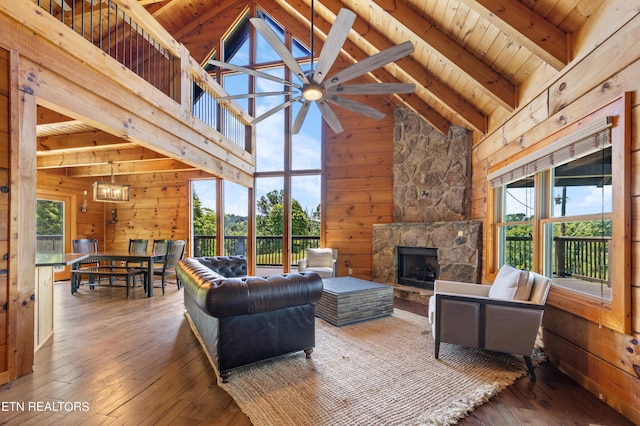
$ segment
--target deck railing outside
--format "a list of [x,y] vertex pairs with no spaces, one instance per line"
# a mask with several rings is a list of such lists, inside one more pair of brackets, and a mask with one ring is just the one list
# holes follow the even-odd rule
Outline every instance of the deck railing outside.
[[41,254],[60,254],[64,253],[64,243],[62,235],[37,235],[36,238],[36,253]]
[[[283,250],[283,236],[257,236],[256,239],[257,266],[282,266]],[[291,264],[296,266],[300,259],[304,258],[306,253],[306,248],[318,248],[320,244],[320,236],[292,236],[292,249]],[[216,237],[211,235],[201,236],[194,236],[194,256],[215,256],[217,252],[216,247]],[[224,241],[224,255],[247,255],[247,236],[225,236]]]
[[[554,238],[554,277],[573,277],[589,281],[600,282],[609,282],[609,276],[608,266],[609,262],[610,237],[577,237],[559,236]],[[505,263],[517,267],[527,269],[531,268],[533,245],[532,237],[525,236],[506,237],[505,258]]]
[[[218,101],[218,97],[227,95],[221,87],[213,81],[189,54],[186,49],[167,48],[167,39],[172,40],[168,33],[154,37],[150,31],[132,17],[135,8],[121,6],[117,0],[100,0],[73,2],[61,2],[53,0],[36,0],[37,5],[111,57],[178,103],[190,103],[180,108],[221,134],[224,138],[246,150],[251,145],[246,142],[250,134],[247,130],[249,125],[236,103],[228,101]],[[181,91],[191,90],[190,96],[185,96]],[[163,31],[155,27],[156,34]]]

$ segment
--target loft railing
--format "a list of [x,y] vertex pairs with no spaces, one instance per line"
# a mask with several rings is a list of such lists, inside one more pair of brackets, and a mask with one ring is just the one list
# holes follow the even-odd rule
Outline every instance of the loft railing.
[[180,48],[177,42],[134,0],[107,0],[77,1],[33,0],[36,4],[131,71],[173,100],[181,104],[181,110],[202,122],[202,125],[212,128],[222,135],[222,139],[239,146],[245,150],[250,150],[250,127],[247,117],[234,101],[221,101],[217,99],[228,94],[197,63],[184,47]]
[[[256,239],[257,266],[282,266],[283,250],[283,236],[257,236]],[[292,266],[297,264],[299,260],[305,257],[307,248],[318,248],[320,243],[320,236],[292,236],[292,251],[291,262]],[[201,235],[199,236],[194,236],[194,256],[215,256],[217,252],[216,247],[216,235]],[[224,236],[224,255],[247,255],[247,236]]]
[[129,16],[124,8],[117,3],[110,0],[72,2],[49,0],[37,0],[37,4],[94,45],[168,96],[172,96],[176,92],[175,81],[175,76],[179,69],[175,66],[180,63],[178,58],[165,48],[149,33]]

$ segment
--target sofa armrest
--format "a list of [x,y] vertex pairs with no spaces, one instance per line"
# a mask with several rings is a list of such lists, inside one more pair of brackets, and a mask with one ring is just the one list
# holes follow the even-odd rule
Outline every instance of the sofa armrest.
[[459,282],[442,280],[435,280],[434,285],[434,293],[445,293],[487,297],[491,286],[485,285]]

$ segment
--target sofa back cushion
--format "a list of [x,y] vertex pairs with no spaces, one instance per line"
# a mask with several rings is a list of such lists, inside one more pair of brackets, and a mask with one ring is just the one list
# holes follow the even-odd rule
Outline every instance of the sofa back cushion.
[[500,269],[487,295],[491,298],[511,300],[529,300],[534,278],[528,271],[521,270],[508,265],[503,265]]
[[248,272],[247,261],[245,257],[241,255],[234,256],[225,256],[203,257],[195,258],[205,266],[218,274],[228,278],[233,277],[239,277],[246,276]]

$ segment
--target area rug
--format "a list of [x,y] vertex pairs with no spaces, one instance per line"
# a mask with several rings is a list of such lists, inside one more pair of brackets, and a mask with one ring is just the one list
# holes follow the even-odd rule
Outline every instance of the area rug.
[[454,423],[528,372],[521,357],[442,344],[439,361],[434,358],[434,346],[427,318],[396,309],[393,316],[338,328],[316,317],[316,345],[311,359],[307,360],[301,352],[234,369],[229,383],[219,385],[228,392],[255,426],[290,425],[446,425]]

